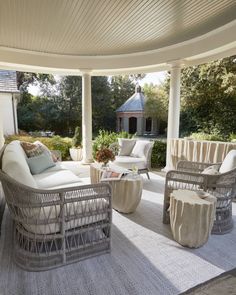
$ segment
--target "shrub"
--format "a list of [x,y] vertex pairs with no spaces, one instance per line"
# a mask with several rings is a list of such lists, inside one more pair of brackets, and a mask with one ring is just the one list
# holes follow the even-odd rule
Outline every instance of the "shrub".
[[151,164],[152,168],[157,168],[164,167],[166,163],[166,149],[167,145],[166,142],[160,141],[161,140],[157,140],[154,142],[153,151],[152,149]]
[[38,140],[42,142],[45,145],[51,150],[59,150],[61,153],[63,161],[69,159],[69,149],[72,145],[72,139],[70,138],[63,138],[59,136],[54,136],[50,138],[46,137],[36,137],[26,136],[16,135],[7,136],[5,140],[7,144],[14,140],[18,140],[23,141],[32,142],[32,143]]
[[93,143],[93,155],[94,159],[96,156],[96,152],[102,148],[108,148],[112,143],[117,142],[118,138],[133,138],[131,137],[133,136],[128,133],[123,131],[119,133],[111,132],[103,130],[101,130],[100,129],[99,134],[95,139]]
[[72,145],[73,147],[77,147],[81,146],[82,137],[81,136],[81,129],[78,125],[75,129],[74,137],[73,137],[72,141]]
[[215,141],[225,141],[225,140],[224,136],[217,132],[211,133],[210,134],[202,132],[198,132],[196,133],[192,133],[189,137],[196,140],[200,140]]
[[229,137],[229,141],[234,142],[236,142],[236,134],[232,133],[231,133]]

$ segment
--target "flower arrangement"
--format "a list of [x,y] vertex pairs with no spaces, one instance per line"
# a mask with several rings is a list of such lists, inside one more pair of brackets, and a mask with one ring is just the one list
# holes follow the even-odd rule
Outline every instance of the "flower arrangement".
[[100,150],[96,152],[96,159],[99,163],[100,162],[104,163],[104,165],[108,165],[106,164],[110,161],[114,161],[115,157],[114,153],[108,148],[104,148],[100,149]]

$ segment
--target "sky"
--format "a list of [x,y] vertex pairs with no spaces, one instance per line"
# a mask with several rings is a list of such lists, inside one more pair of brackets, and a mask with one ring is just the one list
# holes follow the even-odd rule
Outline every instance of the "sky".
[[[139,81],[140,86],[144,86],[145,83],[149,84],[154,83],[152,84],[157,85],[161,84],[164,80],[166,75],[166,71],[162,72],[155,72],[146,74],[146,75],[143,79]],[[39,95],[39,87],[34,85],[30,85],[28,88],[29,92],[34,96]],[[56,78],[59,76],[55,76]]]
[[154,85],[158,85],[162,83],[164,80],[167,72],[165,71],[163,72],[157,72],[145,74],[147,75],[139,82],[140,86],[142,86],[146,83],[149,84],[153,83]]

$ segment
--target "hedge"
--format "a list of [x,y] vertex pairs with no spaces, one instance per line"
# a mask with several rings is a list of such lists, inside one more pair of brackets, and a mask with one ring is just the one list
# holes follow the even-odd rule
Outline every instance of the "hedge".
[[63,138],[59,136],[47,137],[36,137],[28,136],[16,135],[6,136],[5,141],[7,143],[9,143],[14,140],[18,140],[22,141],[31,142],[40,141],[45,145],[51,150],[58,150],[61,152],[62,158],[63,160],[67,160],[70,159],[69,150],[69,149],[72,145],[72,139],[67,137]]
[[151,167],[154,168],[161,168],[165,167],[166,163],[166,148],[167,146],[166,142],[159,140],[155,140],[152,152],[151,161]]

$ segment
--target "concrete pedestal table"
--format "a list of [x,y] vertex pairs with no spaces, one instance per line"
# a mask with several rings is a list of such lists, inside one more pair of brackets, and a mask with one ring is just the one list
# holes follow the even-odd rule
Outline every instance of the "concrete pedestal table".
[[211,232],[213,225],[215,217],[216,207],[216,198],[208,194],[186,190],[174,190],[170,197],[170,222],[172,233],[174,238],[179,244],[193,248],[199,247],[206,243]]
[[[135,211],[137,207],[140,202],[142,194],[142,186],[143,188],[142,176],[138,175],[137,174],[134,178],[132,174],[129,174],[124,176],[119,180],[112,181],[108,181],[111,186],[112,190],[112,207],[118,211],[124,213],[131,213]],[[95,163],[90,165],[90,176],[92,185],[99,182],[103,171],[100,164]]]

